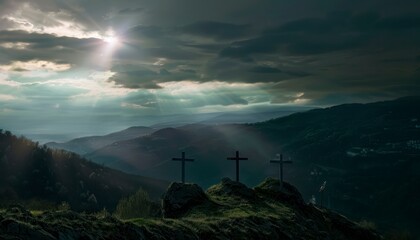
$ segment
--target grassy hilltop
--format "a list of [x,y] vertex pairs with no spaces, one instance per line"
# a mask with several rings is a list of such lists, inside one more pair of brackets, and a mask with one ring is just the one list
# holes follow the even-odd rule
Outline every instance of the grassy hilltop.
[[121,221],[107,214],[85,214],[68,211],[45,212],[34,215],[24,209],[17,207],[7,209],[0,214],[0,238],[5,239],[152,239],[360,239],[382,239],[377,233],[361,226],[335,213],[304,203],[298,191],[292,186],[286,183],[281,190],[277,180],[268,179],[256,187],[251,189],[240,183],[234,182],[228,179],[223,179],[221,183],[210,187],[205,193],[198,185],[192,184],[171,183],[162,201],[163,218],[140,218]]

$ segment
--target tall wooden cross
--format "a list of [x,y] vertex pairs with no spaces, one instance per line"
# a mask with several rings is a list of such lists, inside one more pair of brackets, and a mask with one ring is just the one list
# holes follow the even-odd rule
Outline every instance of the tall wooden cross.
[[182,152],[182,157],[180,158],[172,158],[173,161],[181,161],[182,163],[182,183],[185,183],[185,162],[188,161],[194,161],[194,159],[189,159],[185,158],[185,152]]
[[286,163],[292,163],[292,161],[290,160],[283,160],[283,155],[281,154],[276,154],[276,158],[271,160],[270,159],[270,163],[274,163],[278,164],[278,178],[280,182],[280,186],[283,186],[283,164]]
[[227,160],[235,160],[236,162],[236,181],[239,182],[239,161],[242,160],[248,160],[248,158],[240,157],[239,156],[239,151],[236,151],[236,156],[234,157],[228,157]]

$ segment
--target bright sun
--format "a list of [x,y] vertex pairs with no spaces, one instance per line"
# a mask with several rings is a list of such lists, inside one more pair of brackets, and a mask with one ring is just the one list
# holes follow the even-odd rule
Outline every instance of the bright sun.
[[108,36],[110,37],[105,37],[104,40],[105,42],[111,45],[114,45],[118,43],[119,41],[119,39],[117,37],[113,36]]

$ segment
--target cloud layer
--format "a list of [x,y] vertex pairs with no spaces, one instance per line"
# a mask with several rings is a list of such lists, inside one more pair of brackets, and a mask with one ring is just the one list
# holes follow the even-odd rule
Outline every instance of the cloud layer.
[[[230,111],[264,105],[269,106],[295,105],[324,106],[354,101],[365,102],[419,94],[420,60],[420,2],[411,0],[398,3],[388,0],[351,1],[331,0],[320,2],[305,0],[290,1],[278,0],[264,0],[257,3],[251,0],[234,1],[158,0],[84,1],[80,0],[66,1],[43,0],[23,1],[0,0],[0,116],[8,127],[8,121],[42,112],[40,122],[68,117],[85,123],[104,115],[113,120],[138,116],[215,111]],[[112,44],[108,43],[110,38],[119,39]]]

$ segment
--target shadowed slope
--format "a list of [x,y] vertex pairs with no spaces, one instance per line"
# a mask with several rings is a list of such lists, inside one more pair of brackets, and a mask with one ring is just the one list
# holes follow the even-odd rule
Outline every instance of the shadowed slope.
[[[342,216],[324,209],[319,209],[311,205],[285,201],[266,193],[260,195],[260,190],[273,191],[274,196],[283,195],[283,190],[276,189],[276,180],[269,179],[254,190],[225,178],[221,183],[210,188],[206,195],[197,185],[191,184],[172,183],[164,197],[175,200],[182,198],[189,201],[181,201],[186,205],[182,208],[183,214],[175,218],[151,219],[134,219],[128,222],[123,222],[108,216],[95,216],[70,212],[49,212],[36,216],[18,208],[8,210],[0,213],[0,237],[6,238],[11,236],[38,239],[181,239],[280,239],[301,240],[308,239],[377,240],[382,239],[376,232],[363,228]],[[288,185],[285,195],[295,194],[297,200],[300,195],[297,191],[290,191],[292,185]],[[253,193],[253,199],[248,198],[247,194],[243,195],[244,191]],[[180,201],[171,201],[176,206]],[[175,211],[180,212],[178,207]]]
[[91,211],[105,208],[112,210],[116,205],[119,199],[136,191],[142,186],[153,198],[157,198],[164,192],[167,182],[139,176],[131,175],[90,162],[76,154],[60,150],[52,150],[26,139],[17,137],[8,132],[3,133],[0,129],[0,205],[19,202],[29,204],[33,202],[44,202],[54,205],[64,201],[69,203],[73,209]]

